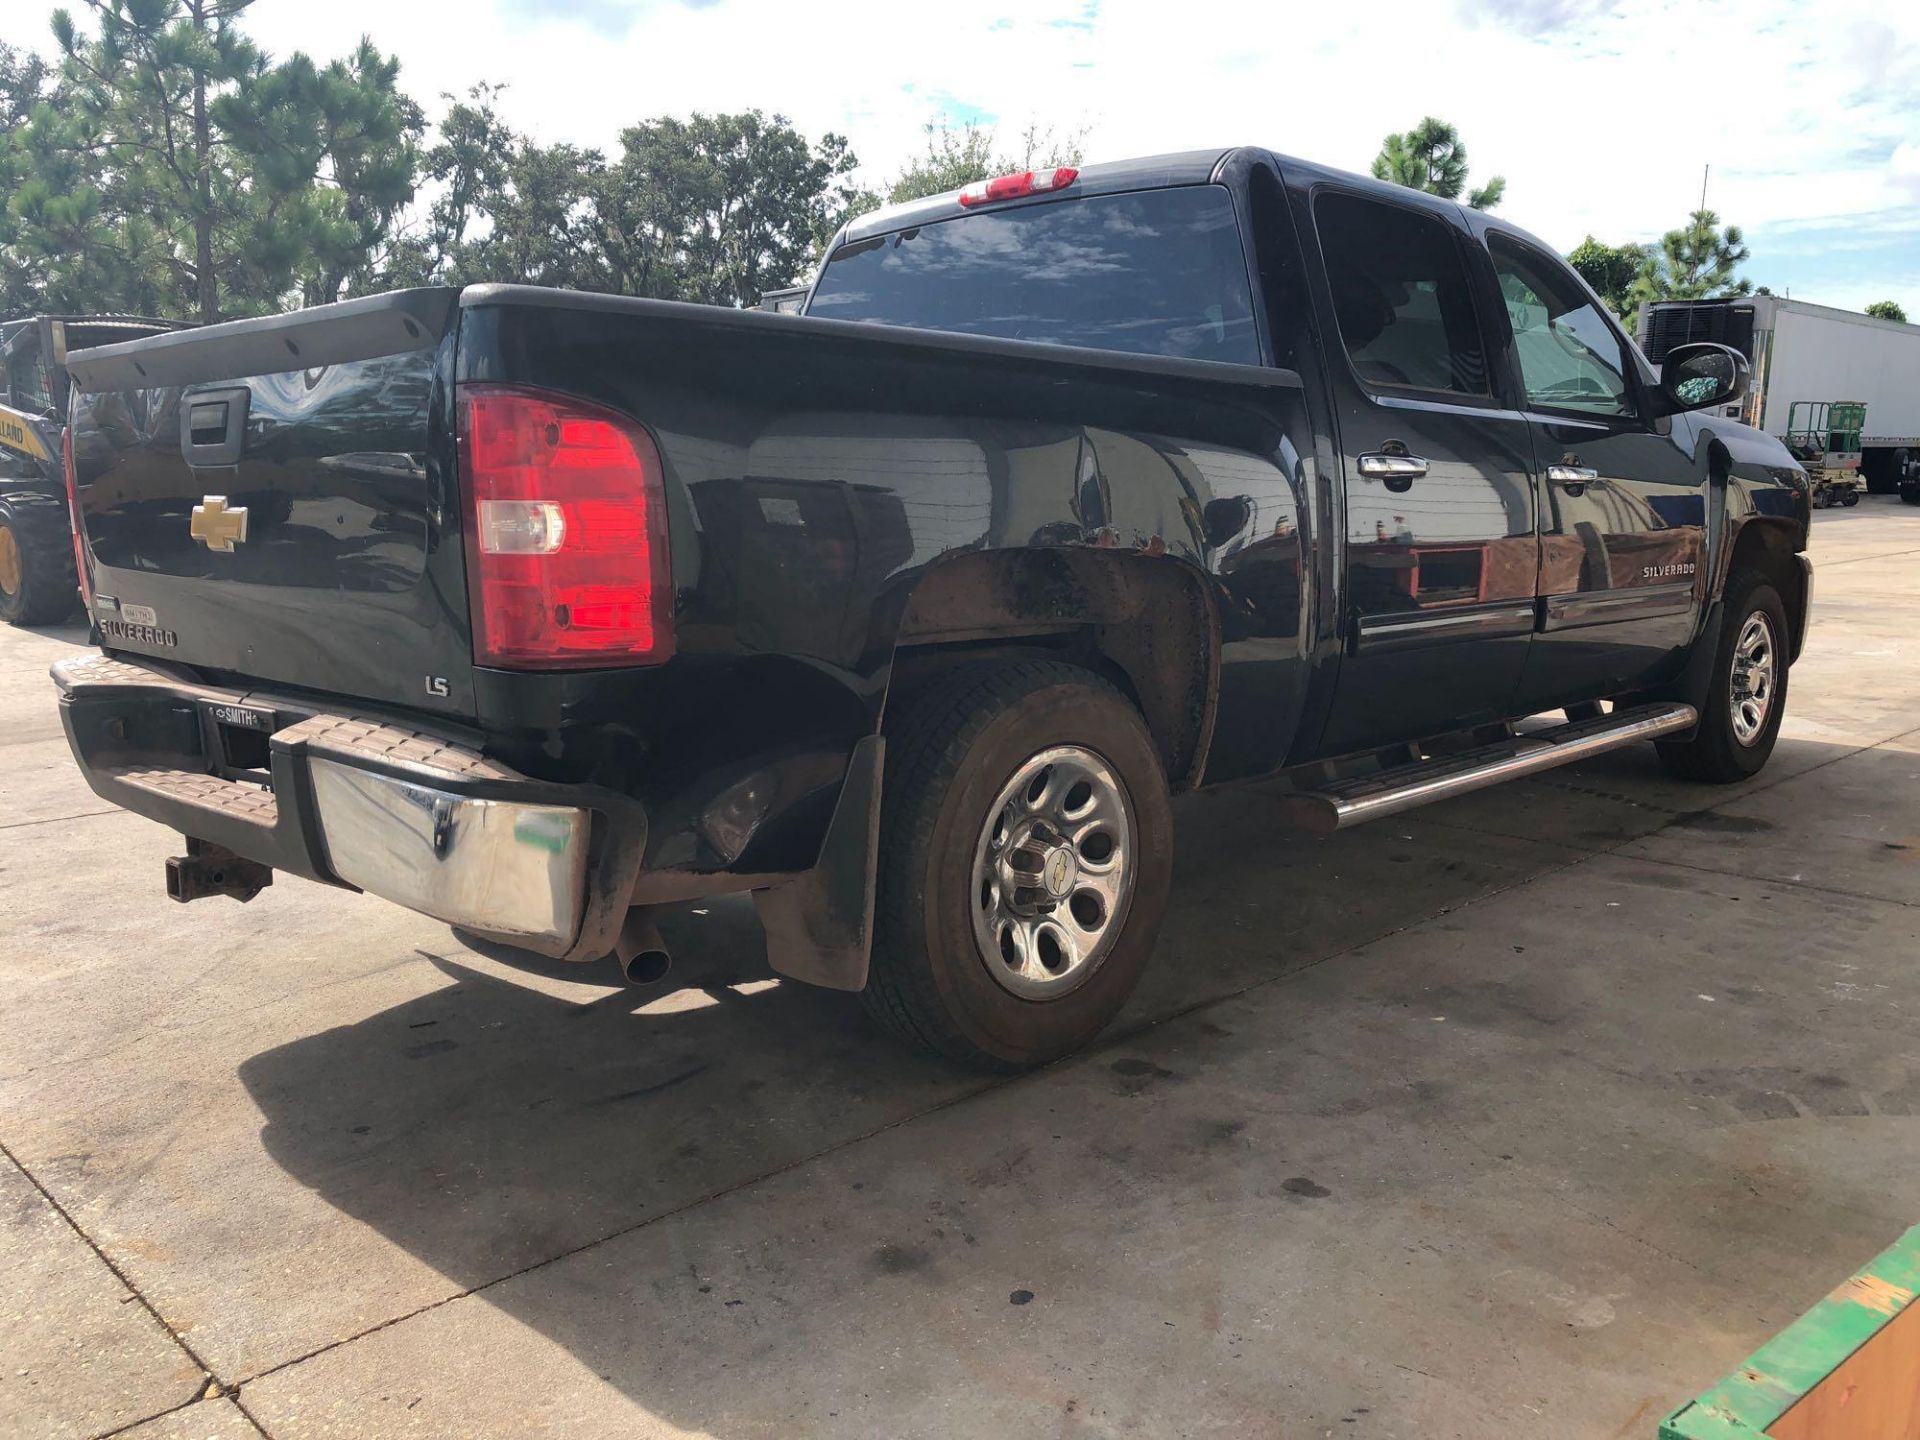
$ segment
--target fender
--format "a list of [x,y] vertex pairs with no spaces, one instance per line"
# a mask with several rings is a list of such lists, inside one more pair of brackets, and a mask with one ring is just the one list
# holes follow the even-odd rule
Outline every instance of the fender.
[[[1811,522],[1811,490],[1804,471],[1779,439],[1735,420],[1719,417],[1694,420],[1698,452],[1710,469],[1709,541],[1711,570],[1707,595],[1711,606],[1719,606],[1736,556],[1758,548],[1781,559],[1780,576],[1794,620],[1798,620],[1792,656],[1797,659],[1810,592],[1809,565],[1787,563],[1786,556],[1801,556],[1807,546]],[[1706,644],[1707,632],[1704,622],[1699,646]]]

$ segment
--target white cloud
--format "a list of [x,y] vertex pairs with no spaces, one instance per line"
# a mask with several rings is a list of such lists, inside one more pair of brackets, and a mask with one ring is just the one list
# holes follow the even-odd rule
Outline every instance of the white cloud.
[[[1589,232],[1611,240],[1656,238],[1698,203],[1703,166],[1712,165],[1708,204],[1755,235],[1813,215],[1841,228],[1920,203],[1920,6],[1856,0],[1373,0],[1283,6],[1205,0],[942,0],[939,4],[796,9],[788,0],[587,0],[584,8],[506,0],[395,4],[392,0],[264,1],[248,12],[247,27],[271,50],[340,54],[364,33],[403,60],[403,83],[427,106],[480,80],[506,80],[508,119],[543,139],[615,147],[620,127],[651,115],[755,106],[787,114],[806,132],[844,132],[877,180],[919,146],[921,126],[944,104],[997,116],[1009,135],[1028,119],[1091,128],[1090,159],[1251,142],[1337,166],[1364,169],[1383,135],[1433,113],[1459,125],[1478,176],[1507,175],[1506,215],[1564,249]],[[1887,278],[1920,273],[1920,254],[1894,241]],[[1755,278],[1774,277],[1756,250]]]
[[1900,143],[1893,152],[1888,162],[1887,173],[1889,181],[1896,186],[1906,189],[1920,197],[1920,143],[1908,140]]

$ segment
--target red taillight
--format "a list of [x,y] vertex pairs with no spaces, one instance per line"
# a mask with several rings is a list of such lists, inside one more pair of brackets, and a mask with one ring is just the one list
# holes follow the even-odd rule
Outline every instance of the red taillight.
[[87,561],[77,489],[77,484],[71,425],[63,427],[62,456],[77,579],[85,610],[90,621],[93,613],[93,595]]
[[661,464],[646,429],[623,415],[577,399],[516,385],[462,385],[458,393],[460,469],[467,507],[469,587],[477,664],[510,668],[559,668],[659,662],[672,654],[671,599]]
[[1077,178],[1078,170],[1073,167],[1058,167],[1003,176],[970,184],[960,191],[957,198],[962,206],[968,207],[1061,189],[1069,185]]

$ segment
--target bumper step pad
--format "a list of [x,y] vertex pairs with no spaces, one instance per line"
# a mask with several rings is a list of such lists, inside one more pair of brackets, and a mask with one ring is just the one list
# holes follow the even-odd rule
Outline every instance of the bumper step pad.
[[117,767],[103,773],[133,787],[270,830],[278,824],[278,806],[274,794],[259,785],[191,771],[137,767]]
[[303,745],[312,753],[347,760],[376,760],[420,771],[424,778],[517,782],[526,779],[518,772],[454,742],[396,725],[353,716],[317,715],[276,732],[274,742],[290,746]]

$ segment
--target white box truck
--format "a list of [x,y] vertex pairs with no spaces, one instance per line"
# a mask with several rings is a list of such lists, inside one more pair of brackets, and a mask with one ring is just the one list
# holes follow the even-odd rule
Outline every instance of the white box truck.
[[1675,345],[1704,339],[1729,344],[1748,356],[1754,375],[1747,397],[1729,411],[1746,422],[1784,440],[1792,406],[1801,402],[1851,401],[1866,404],[1859,470],[1869,489],[1880,494],[1898,490],[1920,502],[1920,324],[1895,322],[1784,297],[1757,295],[1718,300],[1657,302],[1642,309],[1639,326],[1641,347],[1656,366]]

